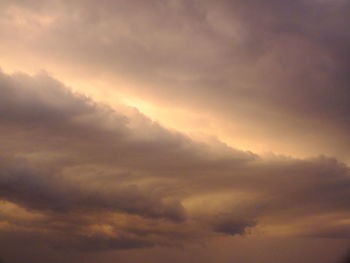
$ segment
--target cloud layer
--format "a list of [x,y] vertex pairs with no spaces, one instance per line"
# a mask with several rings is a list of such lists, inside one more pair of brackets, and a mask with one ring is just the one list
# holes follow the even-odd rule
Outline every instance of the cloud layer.
[[[247,149],[255,148],[265,151],[271,150],[288,154],[293,153],[304,156],[326,153],[345,161],[349,161],[349,91],[349,54],[348,49],[350,37],[346,29],[349,24],[349,1],[264,1],[194,1],[162,1],[154,0],[136,4],[125,1],[62,1],[3,1],[1,25],[3,47],[0,52],[4,58],[9,57],[8,50],[13,50],[10,60],[38,64],[43,68],[56,72],[65,72],[70,76],[76,74],[78,79],[87,79],[91,82],[103,80],[112,84],[103,88],[109,92],[121,93],[147,100],[163,108],[178,108],[204,115],[214,127],[209,132],[214,133],[219,129],[233,144],[237,141]],[[121,80],[124,85],[112,85]],[[282,133],[284,140],[276,140]]]
[[71,91],[61,83],[44,73],[33,77],[23,74],[8,75],[1,73],[1,132],[0,140],[2,147],[0,163],[1,230],[5,236],[48,243],[51,248],[74,250],[103,250],[148,247],[158,245],[171,246],[221,235],[241,235],[261,228],[268,234],[283,234],[307,236],[348,237],[348,232],[339,229],[349,229],[347,221],[350,196],[350,176],[348,167],[335,159],[321,156],[316,158],[303,160],[280,156],[262,157],[252,153],[235,150],[220,142],[199,142],[179,133],[165,129],[145,117],[134,108],[123,113]]
[[[323,243],[322,249],[349,238],[350,176],[350,103],[349,90],[350,2],[345,0],[271,0],[267,1],[251,0],[151,0],[134,3],[129,1],[5,0],[0,2],[0,67],[5,68],[0,74],[0,248],[6,262],[77,262],[96,262],[95,252],[105,253],[107,263],[115,259],[107,253],[119,253],[120,262],[140,261],[146,251],[159,251],[157,262],[170,261],[162,253],[173,247],[186,247],[195,244],[209,244],[216,249],[228,240],[239,247],[243,244],[235,241],[240,236],[275,238],[304,237]],[[269,259],[234,259],[235,262],[271,262]],[[203,256],[202,262],[232,262],[230,258],[213,260]],[[287,256],[286,262],[294,263],[295,257]],[[299,263],[312,261],[298,258]],[[313,261],[326,260],[326,256]],[[229,244],[223,251],[230,251]]]

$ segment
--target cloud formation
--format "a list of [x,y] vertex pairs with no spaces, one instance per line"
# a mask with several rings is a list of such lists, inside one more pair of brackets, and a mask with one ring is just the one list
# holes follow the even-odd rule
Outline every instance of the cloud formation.
[[[3,32],[1,40],[4,44],[2,51],[3,57],[11,49],[34,56],[39,64],[54,71],[66,71],[67,66],[83,78],[93,81],[101,77],[115,84],[119,78],[135,85],[110,85],[107,92],[122,93],[148,100],[162,107],[180,108],[205,115],[215,125],[225,127],[224,135],[234,143],[236,137],[240,137],[244,145],[253,147],[260,144],[263,150],[274,150],[288,154],[293,152],[309,156],[321,153],[332,154],[345,161],[349,161],[349,135],[348,49],[350,37],[346,29],[349,24],[349,1],[264,1],[195,1],[162,1],[154,0],[136,4],[126,1],[60,1],[40,1],[3,1],[3,14],[0,24]],[[274,140],[279,134],[283,134],[285,140]]]
[[[303,160],[276,156],[268,158],[233,149],[219,142],[211,143],[199,142],[177,132],[168,130],[148,119],[136,110],[131,110],[122,113],[71,91],[61,83],[44,73],[33,77],[23,74],[8,75],[1,73],[1,111],[0,120],[2,132],[0,139],[2,146],[0,162],[1,229],[5,237],[11,235],[16,238],[48,242],[53,249],[103,250],[148,247],[158,245],[179,245],[190,240],[194,241],[219,235],[242,235],[257,228],[262,228],[273,233],[274,226],[281,226],[294,235],[339,237],[339,229],[348,229],[347,221],[350,196],[350,176],[348,167],[335,159],[324,157]],[[348,237],[347,232],[342,230],[342,237]],[[312,228],[307,227],[312,221]]]
[[[350,1],[304,0],[287,1],[229,0],[161,0],[140,1],[136,4],[129,1],[6,0],[0,2],[0,56],[4,70],[0,75],[0,242],[5,262],[44,262],[79,262],[88,251],[118,251],[122,263],[131,261],[124,253],[139,260],[143,251],[165,251],[170,247],[215,243],[244,236],[329,238],[335,243],[349,238],[350,175],[349,166],[350,157],[349,54]],[[19,246],[38,252],[42,256],[15,255]],[[139,109],[123,104],[123,99],[141,103]],[[215,138],[200,139],[187,131],[208,134]],[[101,261],[90,257],[83,262]],[[38,74],[30,73],[39,69],[45,70]],[[285,154],[261,154],[267,151]],[[287,263],[295,263],[289,256]],[[157,261],[164,262],[163,255]]]

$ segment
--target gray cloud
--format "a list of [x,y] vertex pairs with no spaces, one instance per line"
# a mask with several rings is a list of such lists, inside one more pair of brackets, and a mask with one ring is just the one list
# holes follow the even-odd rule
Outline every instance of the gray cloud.
[[[98,2],[92,1],[53,1],[48,3],[40,1],[4,1],[3,16],[0,25],[4,32],[2,42],[23,51],[27,49],[36,56],[63,65],[81,69],[85,76],[103,74],[104,78],[123,77],[137,83],[137,89],[117,87],[121,91],[135,93],[142,98],[151,99],[172,107],[183,107],[206,112],[226,121],[239,122],[242,132],[256,140],[269,140],[282,132],[287,142],[280,142],[282,149],[289,141],[293,144],[307,143],[307,148],[315,148],[313,154],[320,152],[336,155],[343,160],[348,160],[349,109],[348,74],[349,54],[348,49],[350,37],[346,29],[349,25],[349,5],[347,1],[267,1],[263,3],[258,1],[149,1],[135,5],[125,1],[109,1]],[[24,33],[16,18],[22,16],[26,27]]]
[[1,167],[2,173],[0,181],[1,197],[29,208],[43,210],[65,213],[76,210],[83,212],[86,210],[99,211],[97,210],[122,211],[145,216],[169,218],[175,220],[182,220],[184,216],[181,205],[175,203],[166,205],[161,202],[161,196],[143,191],[138,189],[138,187],[133,185],[120,186],[116,185],[112,188],[103,185],[99,185],[100,188],[86,186],[78,186],[71,182],[63,181],[61,177],[53,172],[47,171],[36,171],[29,168],[21,168],[22,165],[20,161],[16,160],[8,167]]
[[34,77],[19,73],[11,76],[0,72],[0,198],[29,213],[25,219],[11,212],[2,211],[0,221],[5,239],[24,240],[26,244],[48,242],[53,249],[103,250],[153,247],[159,245],[173,246],[214,236],[244,234],[259,227],[279,225],[294,227],[301,236],[340,238],[348,238],[349,182],[349,167],[340,161],[349,159],[349,39],[349,1],[225,1],[149,1],[136,4],[129,1],[35,1],[0,1],[1,56],[26,59],[29,54],[43,63],[53,63],[77,72],[87,79],[101,76],[112,83],[115,75],[137,83],[136,88],[116,86],[114,90],[134,94],[167,107],[178,107],[210,114],[227,125],[237,124],[257,141],[271,140],[278,143],[294,144],[313,153],[335,154],[338,159],[323,156],[306,159],[276,156],[269,158],[231,148],[223,143],[200,143],[178,132],[168,130],[144,116],[135,109],[120,111],[73,92],[45,72]]
[[[46,75],[34,77],[2,74],[1,82],[2,98],[0,120],[3,130],[8,131],[0,137],[5,146],[2,150],[0,188],[1,198],[51,218],[45,222],[39,221],[51,231],[57,228],[56,220],[60,221],[59,231],[69,236],[69,230],[82,236],[81,231],[94,225],[94,220],[113,229],[120,229],[128,236],[137,235],[135,246],[140,242],[146,246],[153,244],[168,244],[167,238],[182,240],[199,235],[210,235],[210,230],[231,235],[244,234],[247,229],[259,224],[259,220],[267,217],[273,222],[286,223],[292,219],[301,222],[309,217],[326,215],[331,212],[346,215],[349,207],[349,168],[335,159],[324,157],[301,160],[284,157],[263,158],[248,152],[242,152],[223,145],[213,145],[196,142],[185,136],[162,128],[137,112],[129,116],[97,103],[88,98],[73,93],[57,81]],[[139,227],[133,229],[126,225],[121,226],[112,221],[101,220],[95,216],[100,213],[128,215],[130,221],[136,216]],[[88,238],[88,243],[100,242],[100,246],[122,248],[123,235],[116,238],[103,235],[100,241]],[[212,196],[206,206],[186,207],[186,201],[207,195]],[[146,220],[164,220],[174,229],[168,237],[168,225],[161,229],[153,226],[142,230],[143,225],[151,224]],[[18,226],[30,227],[10,217],[8,220]],[[148,239],[147,234],[158,233],[160,239]],[[236,202],[236,192],[246,194]],[[142,125],[132,125],[136,120],[142,118]],[[133,245],[133,236],[130,242],[126,241],[125,248]],[[221,194],[227,195],[222,199]]]
[[240,235],[246,234],[247,228],[249,227],[253,227],[257,224],[254,220],[244,219],[235,219],[234,216],[230,215],[225,217],[228,217],[226,218],[221,218],[217,218],[215,223],[213,223],[213,229],[218,232],[233,235],[242,234]]

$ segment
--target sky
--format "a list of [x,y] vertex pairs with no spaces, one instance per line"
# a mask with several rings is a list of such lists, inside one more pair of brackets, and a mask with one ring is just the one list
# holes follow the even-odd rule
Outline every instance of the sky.
[[342,262],[350,248],[350,18],[350,2],[346,0],[160,0],[137,1],[115,0],[0,0],[0,263],[114,262],[123,263],[146,262],[201,263],[321,263]]

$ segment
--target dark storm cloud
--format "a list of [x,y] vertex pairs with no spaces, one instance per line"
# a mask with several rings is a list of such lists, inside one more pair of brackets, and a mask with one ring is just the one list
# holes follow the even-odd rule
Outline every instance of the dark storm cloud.
[[213,223],[213,229],[218,232],[221,233],[230,234],[228,235],[233,235],[242,234],[240,235],[246,234],[247,228],[250,227],[254,227],[257,223],[253,220],[245,219],[241,220],[237,219],[234,219],[234,216],[229,216],[231,217],[221,219],[217,219],[216,218],[217,222]]
[[[22,152],[35,151],[34,147],[41,147],[46,150],[70,152],[75,157],[78,153],[79,162],[108,163],[112,165],[117,164],[121,167],[125,166],[129,167],[133,166],[137,169],[156,169],[177,172],[178,168],[182,169],[195,170],[204,166],[211,170],[223,165],[231,166],[238,162],[256,158],[252,153],[235,150],[223,145],[219,145],[219,156],[205,144],[194,143],[191,139],[177,132],[170,132],[134,110],[130,118],[113,110],[109,107],[102,104],[96,104],[92,100],[80,95],[73,94],[56,81],[46,75],[39,75],[33,78],[23,75],[6,76],[2,73],[1,80],[1,110],[0,119],[3,131],[2,139],[6,147],[6,141],[11,141],[12,136],[16,136],[13,140],[27,144],[27,149],[20,146],[16,150]],[[9,150],[13,150],[16,144],[9,144]]]
[[[47,217],[46,220],[23,224],[22,220],[7,216],[7,221],[18,227],[31,228],[40,226],[49,231],[58,231],[69,237],[70,232],[75,233],[78,244],[86,231],[94,231],[94,221],[98,222],[99,246],[107,248],[123,248],[124,235],[132,241],[125,241],[125,248],[136,244],[166,244],[200,235],[209,235],[210,231],[229,234],[243,234],[258,223],[261,218],[287,222],[292,218],[302,220],[311,216],[321,216],[331,212],[346,215],[350,204],[349,179],[349,168],[335,159],[324,157],[302,160],[283,157],[262,158],[249,152],[241,152],[222,145],[198,143],[180,134],[169,131],[152,122],[137,112],[128,116],[70,91],[59,82],[46,75],[35,76],[2,74],[0,88],[2,92],[0,121],[2,130],[8,132],[2,134],[0,139],[4,146],[1,151],[0,192],[2,199]],[[205,206],[186,207],[186,200],[208,195],[212,197]],[[135,220],[136,229],[129,225],[118,225],[112,215],[127,216],[129,221]],[[81,247],[95,242],[93,236],[82,243]],[[237,192],[244,193],[237,203],[235,196],[229,196]],[[116,230],[124,232],[122,236],[113,236]],[[141,124],[132,125],[136,120],[142,118]],[[228,194],[228,198],[219,197],[223,193]],[[160,222],[158,227],[151,221]],[[147,238],[151,234],[159,237]],[[99,219],[97,214],[106,215]]]
[[[23,218],[17,213],[1,211],[0,222],[4,251],[16,251],[20,240],[24,245],[49,242],[51,248],[89,250],[140,248],[161,245],[177,245],[188,240],[199,240],[207,236],[244,234],[261,225],[293,226],[301,236],[349,238],[350,177],[348,166],[333,158],[294,159],[287,157],[264,158],[252,153],[240,151],[218,142],[214,145],[196,142],[180,133],[167,130],[135,110],[123,113],[68,90],[63,84],[44,73],[33,77],[23,74],[8,75],[0,72],[0,199],[17,205],[30,214]],[[306,148],[311,145],[322,148],[322,152],[339,152],[341,157],[349,156],[349,87],[350,5],[348,1],[274,1],[241,0],[231,1],[141,1],[136,4],[128,1],[0,1],[1,54],[21,52],[64,67],[86,72],[84,76],[122,76],[140,84],[133,92],[163,104],[212,113],[228,123],[254,123],[254,132],[265,131],[268,136],[287,141],[300,137],[299,144]],[[124,87],[115,86],[115,90],[127,91]],[[32,214],[41,216],[31,220]],[[197,198],[205,201],[196,203]]]
[[[127,248],[171,243],[187,238],[191,233],[183,234],[181,224],[186,214],[180,202],[176,177],[172,178],[175,173],[181,177],[216,171],[221,167],[228,167],[238,165],[256,157],[254,154],[237,151],[221,145],[223,152],[212,151],[208,145],[196,143],[181,134],[171,132],[152,122],[137,112],[133,113],[134,120],[106,106],[94,103],[91,99],[73,93],[61,84],[45,74],[34,77],[19,74],[11,76],[2,73],[0,89],[2,93],[0,119],[2,134],[0,138],[3,145],[0,161],[0,199],[16,204],[25,209],[39,213],[48,218],[44,220],[30,222],[3,215],[3,222],[8,222],[15,227],[39,231],[58,232],[69,238],[69,234],[76,236],[72,242],[64,238],[57,246],[92,249],[92,244],[98,244],[95,249]],[[175,230],[162,230],[147,222],[136,222],[136,227],[115,225],[114,221],[106,222],[107,218],[119,213],[128,215],[127,220],[133,215],[150,220],[169,220],[175,222]],[[80,231],[91,231],[95,224],[106,225],[113,230],[111,236],[105,235],[101,226],[101,236],[82,235]],[[126,233],[113,237],[114,229]],[[101,221],[96,214],[105,214],[106,218]],[[157,237],[155,240],[147,238],[150,234]],[[134,125],[139,120],[142,126]]]
[[51,171],[36,171],[28,167],[24,167],[20,160],[14,160],[11,164],[10,160],[6,160],[8,167],[1,166],[0,191],[0,196],[5,199],[32,209],[41,210],[46,210],[61,213],[68,213],[75,210],[83,212],[87,210],[98,211],[98,210],[117,211],[122,211],[143,216],[159,217],[163,217],[175,220],[182,220],[184,216],[182,207],[177,203],[165,205],[160,202],[160,197],[155,194],[142,192],[136,185],[122,186],[115,185],[112,189],[100,184],[100,188],[92,189],[87,185],[78,186],[70,182],[66,182],[58,175]]
[[[208,112],[226,121],[239,122],[242,127],[246,127],[255,139],[268,140],[272,137],[282,133],[291,144],[307,142],[308,146],[324,153],[335,154],[345,160],[350,156],[348,151],[349,117],[349,56],[350,35],[348,30],[350,5],[348,1],[320,1],[316,0],[276,1],[225,1],[162,1],[154,0],[135,4],[128,1],[89,1],[3,1],[3,15],[0,25],[4,33],[1,41],[20,50],[30,49],[31,53],[67,67],[81,68],[85,75],[100,75],[110,78],[114,76],[126,78],[138,83],[137,89],[117,87],[120,91],[136,93],[142,98],[151,98],[166,105],[178,106]],[[310,133],[318,133],[310,138]],[[262,127],[254,132],[255,127]]]

